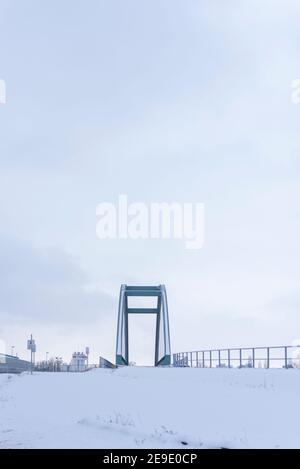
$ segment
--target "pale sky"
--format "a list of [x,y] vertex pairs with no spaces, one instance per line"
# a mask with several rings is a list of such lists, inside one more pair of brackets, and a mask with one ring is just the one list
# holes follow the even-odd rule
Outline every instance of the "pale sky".
[[[37,359],[43,359],[47,351],[68,361],[73,351],[90,345],[92,361],[97,362],[99,355],[114,360],[118,297],[121,284],[165,284],[168,292],[172,352],[215,347],[289,344],[300,337],[300,222],[300,106],[291,102],[291,82],[300,77],[300,5],[298,0],[112,0],[44,0],[0,0],[0,78],[6,82],[7,102],[0,105],[0,339],[6,343],[7,352],[13,344],[20,356],[27,358],[26,341],[32,331],[37,343]],[[96,206],[103,201],[116,202],[120,194],[127,194],[131,202],[199,202],[205,205],[205,244],[200,251],[187,251],[182,240],[99,240],[96,236]],[[134,320],[131,331],[131,359],[143,364],[151,361],[153,353],[153,324],[148,317]]]

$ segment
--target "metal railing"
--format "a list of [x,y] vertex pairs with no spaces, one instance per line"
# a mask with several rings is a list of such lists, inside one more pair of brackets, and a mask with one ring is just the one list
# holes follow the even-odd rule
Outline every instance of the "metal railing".
[[235,367],[240,368],[300,368],[300,345],[295,346],[291,346],[281,345],[283,346],[259,347],[227,348],[175,353],[173,356],[173,367],[218,368],[231,368]]

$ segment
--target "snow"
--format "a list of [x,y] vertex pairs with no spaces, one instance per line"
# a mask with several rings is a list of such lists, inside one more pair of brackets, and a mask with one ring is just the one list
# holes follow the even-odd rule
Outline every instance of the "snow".
[[126,367],[114,370],[99,369],[83,373],[40,373],[16,375],[0,374],[0,448],[202,448],[300,448],[298,425],[300,414],[298,399],[300,392],[300,370],[230,369],[207,369]]

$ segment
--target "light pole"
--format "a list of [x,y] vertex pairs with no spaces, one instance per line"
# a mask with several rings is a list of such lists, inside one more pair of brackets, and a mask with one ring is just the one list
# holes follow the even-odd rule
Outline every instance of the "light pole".
[[15,346],[11,346],[11,356],[13,356],[13,353]]
[[35,341],[32,336],[32,333],[30,337],[30,338],[27,342],[27,349],[30,350],[31,354],[31,373],[32,375],[33,367],[33,358],[35,362],[35,360],[36,346]]

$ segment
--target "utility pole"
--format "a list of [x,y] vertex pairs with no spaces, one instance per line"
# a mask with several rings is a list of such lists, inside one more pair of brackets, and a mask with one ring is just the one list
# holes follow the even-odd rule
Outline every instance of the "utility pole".
[[[27,349],[30,350],[31,354],[31,375],[33,371],[33,353],[34,355],[36,351],[36,347],[35,340],[33,338],[32,333],[30,337],[30,338],[27,342]],[[34,356],[35,358],[35,355]]]

